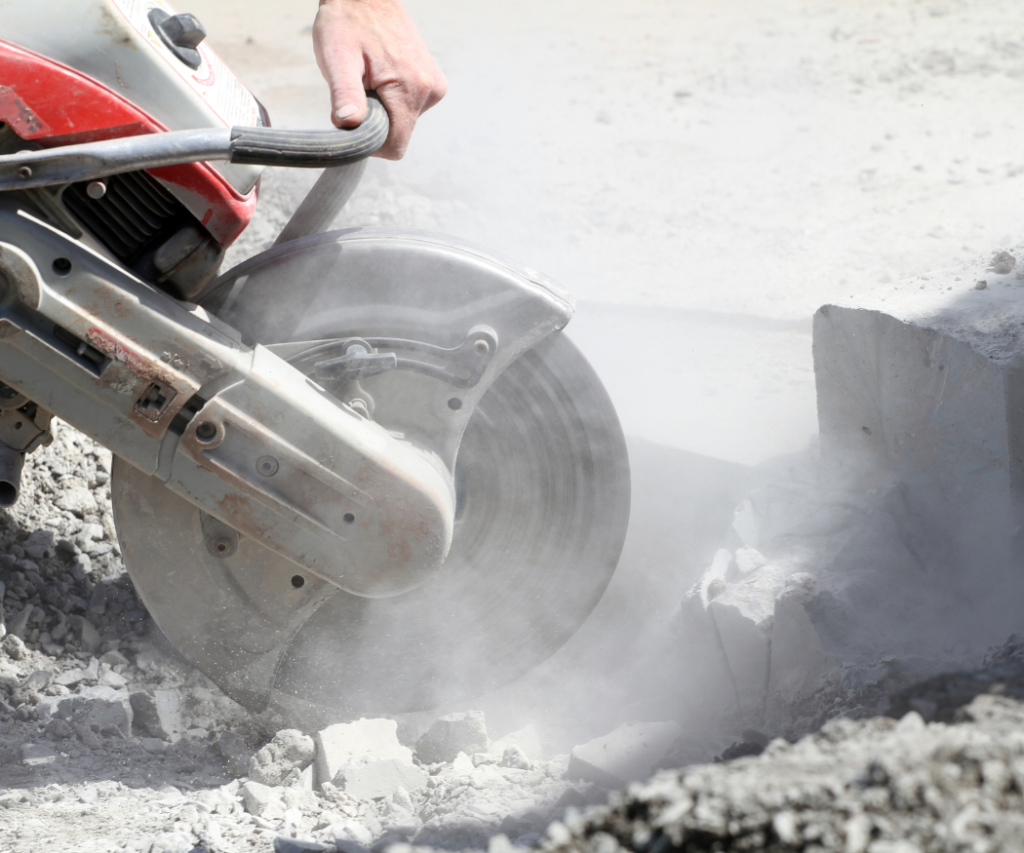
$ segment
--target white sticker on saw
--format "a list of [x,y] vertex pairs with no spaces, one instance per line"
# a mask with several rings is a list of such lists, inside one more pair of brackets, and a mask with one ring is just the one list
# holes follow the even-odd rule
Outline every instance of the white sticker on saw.
[[201,98],[225,126],[241,126],[254,127],[262,124],[260,108],[255,98],[215,53],[203,42],[198,48],[202,61],[198,69],[193,70],[173,56],[151,24],[148,17],[150,11],[156,7],[173,16],[177,12],[161,0],[112,0],[112,4],[120,11],[135,30],[162,56],[193,92]]

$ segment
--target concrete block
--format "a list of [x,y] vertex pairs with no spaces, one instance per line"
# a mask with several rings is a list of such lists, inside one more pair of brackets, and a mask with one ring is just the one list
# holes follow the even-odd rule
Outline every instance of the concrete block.
[[351,761],[337,773],[333,780],[333,784],[355,798],[362,800],[371,800],[392,796],[400,787],[408,791],[420,790],[426,787],[428,776],[423,770],[407,762],[397,759],[374,760],[364,758]]
[[1024,340],[1024,303],[1015,276],[994,273],[983,260],[896,284],[854,301],[822,307],[814,318],[814,352],[822,458],[839,473],[869,488],[898,484],[909,517],[916,519],[928,569],[955,576],[969,567],[971,574],[1005,567],[1020,548],[1014,533],[1024,528]]
[[525,752],[518,745],[511,745],[504,750],[499,764],[503,767],[515,769],[529,770],[531,767],[531,763]]
[[38,744],[23,744],[20,748],[20,757],[22,765],[30,767],[44,766],[55,762],[57,758],[57,754],[48,747]]
[[131,694],[130,699],[136,729],[142,734],[172,742],[180,739],[184,731],[184,723],[182,718],[181,697],[176,689],[158,689],[150,692],[139,691]]
[[220,735],[213,745],[214,752],[224,761],[226,770],[229,775],[236,777],[244,775],[248,770],[250,760],[254,751],[248,746],[243,737],[234,732],[227,731],[220,734]]
[[324,834],[332,838],[337,846],[341,842],[353,842],[367,848],[373,843],[373,835],[368,828],[358,821],[349,819],[328,826]]
[[351,723],[333,725],[317,733],[315,737],[315,777],[317,786],[331,781],[340,770],[353,759],[366,757],[381,760],[394,759],[412,765],[412,751],[399,743],[397,736],[397,721],[385,719],[362,719]]
[[242,794],[244,808],[248,813],[266,820],[283,819],[285,807],[281,797],[282,789],[275,789],[257,782],[249,781],[242,785],[240,793]]
[[446,715],[435,721],[424,735],[419,738],[416,745],[416,755],[424,763],[428,764],[453,761],[460,751],[470,755],[488,750],[488,739],[483,711],[468,711]]
[[793,715],[789,712],[826,686],[831,678],[837,675],[839,669],[836,661],[826,650],[818,630],[805,606],[807,591],[800,583],[801,577],[795,577],[775,602],[775,615],[771,641],[771,677],[768,689],[768,701],[766,711],[766,724],[769,729],[776,730],[784,726]]
[[95,683],[99,677],[99,673],[98,669],[99,663],[96,658],[91,658],[87,667],[67,670],[57,675],[53,678],[54,683],[69,687],[73,687],[78,684],[84,682],[88,682]]
[[676,657],[680,668],[672,674],[678,686],[681,708],[696,727],[710,727],[720,723],[722,716],[737,708],[739,704],[735,685],[730,671],[729,662],[718,636],[714,620],[707,608],[706,594],[712,580],[718,581],[716,585],[724,585],[724,580],[717,576],[709,578],[706,574],[684,598],[680,604],[675,626],[680,652]]
[[302,771],[312,763],[315,755],[315,746],[312,738],[295,729],[288,729],[277,732],[271,742],[259,749],[252,757],[249,764],[249,777],[254,781],[271,786],[281,785],[293,770]]
[[91,622],[83,616],[79,615],[70,615],[66,620],[83,649],[91,653],[95,653],[99,648],[102,642],[99,632]]
[[578,746],[572,750],[566,777],[570,780],[589,781],[604,787],[617,788],[633,781],[642,781],[648,779],[682,734],[680,726],[674,722],[638,722],[624,724],[608,734]]
[[133,714],[129,697],[126,693],[104,686],[95,686],[83,690],[77,694],[59,697],[46,697],[36,705],[36,718],[44,724],[55,718],[71,723],[73,727],[81,727],[86,730],[129,737],[131,733]]
[[[75,695],[66,698],[65,702],[70,702],[70,720],[101,733],[116,733],[126,738],[131,736],[133,712],[128,694],[105,686],[94,686],[86,689]],[[63,710],[64,702],[62,702],[59,711]]]
[[55,543],[55,532],[49,529],[41,528],[36,530],[25,540],[20,544],[26,555],[37,561],[53,555]]
[[735,687],[741,715],[750,720],[759,718],[762,712],[768,687],[772,627],[775,599],[783,584],[782,572],[768,563],[737,582],[719,584],[707,604],[707,610],[714,622],[718,638],[725,654]]

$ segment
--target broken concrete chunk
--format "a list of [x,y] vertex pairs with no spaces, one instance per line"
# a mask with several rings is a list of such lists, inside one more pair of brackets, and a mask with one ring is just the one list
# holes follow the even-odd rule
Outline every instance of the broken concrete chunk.
[[54,683],[69,687],[73,687],[83,682],[88,682],[95,683],[98,679],[98,662],[96,658],[91,658],[89,665],[85,668],[79,668],[67,670],[59,674],[53,679]]
[[789,718],[791,710],[826,686],[830,678],[835,677],[839,670],[838,663],[827,653],[816,627],[804,607],[808,592],[800,583],[801,577],[794,577],[776,602],[771,649],[771,675],[766,713],[766,723],[769,728],[780,729]]
[[175,741],[181,738],[184,728],[181,709],[181,697],[177,690],[170,689],[160,689],[150,692],[136,692],[131,694],[130,701],[134,715],[134,724],[137,730],[144,735],[169,741]]
[[327,827],[324,834],[332,838],[337,847],[343,841],[357,844],[367,848],[373,843],[373,835],[367,827],[358,821],[349,819],[331,825]]
[[488,744],[484,715],[482,711],[467,711],[444,716],[435,721],[424,735],[416,743],[416,755],[425,764],[453,761],[461,751],[469,755],[487,750]]
[[759,719],[764,707],[769,675],[770,642],[775,599],[784,582],[781,573],[764,566],[757,572],[742,580],[726,584],[721,592],[706,606],[712,618],[736,688],[740,710],[746,717]]
[[683,732],[676,722],[626,723],[606,735],[574,748],[571,753],[567,775],[567,779],[588,781],[607,787],[621,787],[629,782],[647,780]]
[[518,745],[511,745],[503,751],[499,766],[515,769],[529,770],[531,767],[531,763],[525,752]]
[[54,552],[55,535],[53,531],[45,528],[41,528],[36,530],[25,540],[21,544],[22,548],[28,556],[35,560],[40,560],[45,557],[52,556]]
[[96,512],[98,508],[95,498],[88,486],[79,480],[74,480],[68,489],[63,487],[55,501],[56,507],[71,512],[79,517]]
[[148,853],[189,853],[196,848],[189,833],[178,831],[161,832],[154,837],[148,849]]
[[20,755],[21,763],[27,767],[34,767],[52,764],[57,758],[57,754],[52,750],[44,745],[27,743],[20,747]]
[[407,762],[396,759],[375,760],[369,759],[354,759],[341,769],[332,780],[334,785],[357,799],[370,800],[392,796],[401,787],[407,791],[420,790],[426,787],[428,776],[424,771]]
[[921,542],[931,572],[945,565],[953,572],[970,571],[973,586],[985,588],[984,574],[997,572],[1014,559],[1014,538],[1023,518],[1018,486],[1024,473],[1024,377],[1021,329],[1024,307],[1016,287],[998,287],[990,274],[986,291],[969,286],[983,270],[978,264],[931,273],[927,279],[860,298],[849,304],[822,307],[814,317],[814,354],[822,460],[866,488],[884,487],[898,477],[901,499],[908,515],[926,533]]
[[284,805],[281,799],[281,790],[272,788],[257,782],[249,781],[241,786],[244,808],[250,814],[267,819],[283,819],[284,811]]
[[67,617],[67,622],[83,649],[91,653],[95,653],[99,648],[102,642],[99,632],[91,622],[83,616],[79,615],[72,615]]
[[397,721],[385,719],[362,719],[353,723],[335,724],[321,731],[315,736],[316,758],[316,782],[318,786],[333,779],[338,772],[353,759],[367,757],[379,760],[395,759],[412,765],[412,751],[400,744],[397,738]]
[[281,785],[293,770],[301,771],[311,764],[315,755],[315,746],[312,738],[295,729],[288,729],[277,732],[272,741],[261,748],[252,756],[249,765],[249,777],[254,781],[271,786]]
[[105,734],[115,734],[127,738],[131,736],[133,713],[129,697],[126,693],[104,686],[94,686],[86,689],[75,695],[65,697],[58,707],[58,714],[66,720],[65,705],[70,704],[70,722],[84,725],[95,731]]
[[[23,640],[27,634],[29,621],[35,609],[34,605],[28,604],[8,622],[7,627],[8,634],[4,639],[8,637],[12,637]],[[5,649],[8,647],[5,642]]]
[[22,639],[17,635],[10,631],[0,642],[0,647],[6,655],[15,661],[19,661],[24,660],[27,654],[27,649]]
[[226,771],[231,775],[237,777],[245,774],[248,770],[249,763],[254,751],[248,745],[243,737],[234,732],[229,731],[221,733],[213,746],[214,752],[224,761]]
[[294,838],[288,836],[280,835],[274,838],[273,847],[275,853],[335,853],[336,847],[311,841]]

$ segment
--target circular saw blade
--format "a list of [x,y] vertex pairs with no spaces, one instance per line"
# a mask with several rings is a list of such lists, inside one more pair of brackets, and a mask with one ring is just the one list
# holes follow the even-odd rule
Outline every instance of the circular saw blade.
[[465,431],[456,463],[457,516],[451,553],[438,575],[416,590],[386,599],[361,598],[299,573],[294,566],[244,536],[230,555],[216,554],[207,546],[217,522],[137,469],[116,461],[112,479],[114,510],[126,566],[155,621],[181,653],[237,700],[257,709],[270,703],[296,716],[324,718],[428,709],[480,695],[525,673],[559,648],[581,626],[600,598],[617,564],[629,515],[629,474],[625,443],[611,402],[588,362],[563,334],[556,333],[519,357],[497,379],[480,402]]

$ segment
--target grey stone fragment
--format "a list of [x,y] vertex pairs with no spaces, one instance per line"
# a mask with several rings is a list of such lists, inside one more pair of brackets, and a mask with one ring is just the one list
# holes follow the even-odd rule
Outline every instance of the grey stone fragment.
[[72,615],[67,617],[67,622],[83,649],[92,653],[96,652],[99,648],[102,642],[100,635],[94,625],[86,618],[80,615]]
[[27,633],[29,621],[35,608],[32,604],[27,604],[17,615],[13,616],[7,626],[8,635],[23,640]]
[[52,737],[58,739],[65,739],[74,735],[74,730],[70,724],[59,717],[56,717],[51,719],[45,728],[46,733]]
[[53,531],[45,528],[41,528],[34,531],[26,540],[21,543],[22,547],[27,555],[35,560],[40,560],[48,556],[52,556],[54,552],[55,535]]
[[131,736],[132,708],[127,694],[105,686],[89,687],[77,694],[60,697],[45,697],[36,707],[37,718],[44,723],[55,717],[70,723],[76,729],[81,726],[88,730],[125,737]]
[[134,725],[137,731],[148,736],[174,742],[180,738],[184,729],[181,710],[181,697],[177,690],[169,689],[159,689],[151,692],[140,691],[131,694],[130,701],[134,716]]
[[284,805],[281,799],[281,789],[275,789],[257,782],[248,781],[241,788],[244,808],[250,814],[268,819],[275,817],[279,818],[283,816]]
[[647,780],[659,763],[669,752],[682,733],[680,726],[674,722],[626,723],[606,735],[574,748],[571,753],[566,777],[571,780],[583,780],[607,787],[621,787],[629,782]]
[[333,853],[337,848],[333,846],[284,836],[277,836],[274,840],[274,853]]
[[426,787],[428,776],[423,770],[399,759],[371,760],[361,761],[357,759],[346,766],[335,776],[333,783],[351,796],[363,800],[372,800],[391,796],[402,787],[407,791],[421,790]]
[[191,853],[196,848],[189,834],[177,831],[163,832],[156,836],[151,843],[148,853]]
[[446,715],[435,721],[424,735],[417,741],[416,750],[417,757],[426,764],[453,761],[460,751],[470,756],[475,753],[487,751],[488,743],[484,714],[480,711],[468,711]]
[[213,746],[214,752],[224,761],[226,772],[230,775],[236,777],[244,775],[248,772],[249,763],[253,753],[243,737],[234,732],[228,731],[220,734]]
[[287,729],[277,732],[271,742],[259,749],[252,757],[249,764],[249,777],[254,781],[270,786],[281,785],[293,770],[303,770],[312,763],[315,755],[315,746],[312,738],[295,729]]
[[332,780],[338,772],[354,758],[371,758],[379,760],[396,759],[412,765],[412,751],[399,743],[397,736],[397,724],[395,720],[379,719],[362,719],[352,723],[332,725],[316,734],[316,784],[321,785]]
[[27,649],[22,639],[18,636],[9,632],[0,642],[0,647],[7,656],[16,661],[21,661],[27,656]]
[[531,763],[522,748],[516,745],[511,745],[505,749],[499,762],[500,766],[508,768],[527,770],[531,769]]
[[29,767],[43,766],[53,763],[57,758],[57,754],[52,750],[44,745],[27,743],[21,746],[19,752],[22,765]]
[[130,737],[132,724],[133,714],[129,698],[126,693],[103,686],[95,686],[87,689],[74,696],[70,697],[73,721],[87,726],[104,734],[115,732],[126,738]]
[[61,509],[69,511],[79,517],[96,512],[98,508],[95,498],[87,486],[80,481],[73,481],[71,488],[62,489],[55,501],[56,506]]
[[69,687],[73,687],[78,684],[85,681],[94,682],[98,680],[98,662],[96,658],[91,658],[89,665],[85,668],[78,668],[67,670],[59,674],[53,679],[54,683]]

